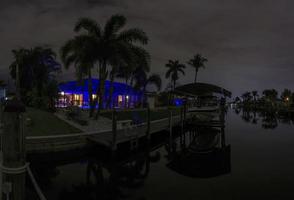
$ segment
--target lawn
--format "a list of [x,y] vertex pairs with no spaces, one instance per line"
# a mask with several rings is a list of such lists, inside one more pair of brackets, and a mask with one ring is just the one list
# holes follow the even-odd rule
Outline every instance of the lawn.
[[[146,122],[147,120],[147,110],[127,110],[125,111],[118,111],[117,113],[118,117],[117,115],[118,120],[137,120],[142,122]],[[150,116],[152,121],[169,117],[169,111],[167,110],[151,110]],[[101,113],[101,115],[110,119],[112,118],[112,112],[110,111],[106,111],[108,112]],[[180,113],[180,109],[178,108],[174,108],[172,112],[173,112],[173,115],[179,115]]]
[[74,127],[62,120],[57,117],[52,113],[32,108],[25,108],[27,109],[25,115],[24,113],[25,124],[27,136],[39,136],[60,135],[65,134],[78,133],[82,131]]

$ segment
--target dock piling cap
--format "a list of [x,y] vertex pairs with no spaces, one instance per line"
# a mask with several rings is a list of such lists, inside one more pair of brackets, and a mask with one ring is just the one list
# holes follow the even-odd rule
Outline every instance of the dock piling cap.
[[24,104],[20,101],[16,99],[11,99],[13,100],[7,100],[4,104],[4,110],[2,111],[7,112],[19,112],[19,113],[27,111],[26,110]]

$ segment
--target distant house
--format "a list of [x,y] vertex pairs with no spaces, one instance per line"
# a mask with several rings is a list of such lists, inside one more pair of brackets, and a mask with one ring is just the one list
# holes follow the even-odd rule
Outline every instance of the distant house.
[[[57,104],[58,107],[77,106],[84,108],[89,108],[89,102],[88,83],[89,83],[87,79],[80,82],[72,81],[66,82],[59,84],[60,95]],[[113,102],[113,106],[118,108],[131,107],[135,107],[140,104],[141,96],[141,92],[132,88],[131,86],[117,82],[113,82],[113,94],[112,98]],[[110,81],[105,81],[105,92],[103,102],[103,107],[106,107],[107,102],[109,98],[110,88]],[[93,100],[97,98],[96,92],[99,85],[99,79],[92,79]]]
[[4,84],[0,84],[0,100],[2,100],[6,98],[6,85]]

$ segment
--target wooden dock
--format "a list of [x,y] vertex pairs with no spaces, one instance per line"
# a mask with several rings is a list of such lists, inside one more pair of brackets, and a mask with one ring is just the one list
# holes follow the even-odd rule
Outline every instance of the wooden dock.
[[[94,142],[97,144],[110,148],[113,147],[113,129],[106,130],[97,132],[88,132],[63,135],[45,136],[26,136],[26,148],[28,153],[40,153],[55,152],[64,151],[82,148],[86,147],[89,143],[89,141]],[[122,143],[140,138],[146,136],[148,121],[142,124],[130,126],[123,129],[117,129],[116,134],[115,145]],[[150,122],[150,134],[156,133],[164,130],[168,130],[170,126],[170,118],[165,118]],[[172,126],[180,125],[181,119],[181,115],[172,116]]]
[[87,147],[89,144],[93,143],[107,148],[115,151],[118,145],[130,141],[138,141],[138,139],[146,136],[148,140],[152,134],[162,131],[167,130],[171,130],[175,126],[179,126],[183,127],[183,123],[187,125],[187,128],[200,127],[206,127],[223,128],[225,127],[224,118],[224,114],[220,114],[219,118],[217,120],[203,121],[196,121],[192,119],[195,113],[191,112],[186,113],[182,112],[180,113],[182,114],[173,116],[171,115],[167,118],[152,121],[148,120],[146,122],[136,125],[131,125],[123,127],[117,126],[117,120],[115,119],[112,120],[113,124],[112,128],[108,130],[89,132],[85,132],[72,134],[63,135],[43,136],[30,136],[26,137],[26,148],[28,153],[35,154],[65,151],[80,149]]

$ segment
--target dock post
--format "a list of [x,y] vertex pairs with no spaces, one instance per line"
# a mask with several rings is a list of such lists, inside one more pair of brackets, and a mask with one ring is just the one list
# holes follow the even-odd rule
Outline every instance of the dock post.
[[184,134],[184,110],[183,109],[185,108],[181,107],[181,111],[179,112],[181,112],[180,116],[181,122],[180,121],[181,125],[181,135]]
[[187,99],[184,104],[184,121],[186,121],[186,117],[187,107]]
[[149,105],[148,104],[147,113],[147,126],[146,135],[147,143],[149,146],[150,138],[151,124],[151,113]]
[[169,140],[170,145],[172,145],[172,138],[173,140],[172,135],[173,122],[172,117],[173,119],[173,114],[171,108],[169,111],[169,138],[170,142]]
[[117,139],[117,113],[115,109],[113,109],[112,116],[112,137],[113,135],[112,140],[112,147],[111,149],[113,154],[116,151],[117,147],[116,141]]
[[3,132],[1,140],[2,144],[1,150],[3,155],[3,160],[0,167],[1,172],[3,176],[2,179],[2,192],[1,197],[5,196],[5,199],[17,200],[21,200],[25,199],[25,180],[27,167],[26,164],[25,137],[23,126],[23,117],[22,113],[25,111],[25,107],[20,101],[16,100],[7,101],[3,111]]

